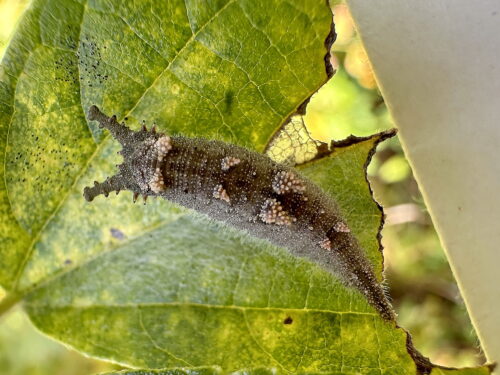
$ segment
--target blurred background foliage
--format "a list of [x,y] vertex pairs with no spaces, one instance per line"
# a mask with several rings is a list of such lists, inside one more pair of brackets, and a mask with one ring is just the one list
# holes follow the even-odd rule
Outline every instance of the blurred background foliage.
[[[423,202],[409,165],[397,138],[381,144],[368,170],[371,183],[377,200],[385,207],[387,218],[383,233],[383,238],[387,281],[400,324],[411,332],[417,348],[435,363],[451,366],[471,366],[483,363],[484,358],[444,253]],[[312,137],[326,142],[332,139],[340,139],[352,134],[360,136],[367,135],[393,127],[390,116],[379,91],[366,55],[346,6],[342,4],[334,7],[337,38],[333,50],[332,63],[338,68],[335,76],[314,95],[308,107],[305,120]],[[86,375],[119,368],[119,366],[88,358],[48,338],[36,331],[19,307],[0,318],[0,375]],[[0,56],[2,56],[19,18],[29,1],[25,0],[0,0]]]

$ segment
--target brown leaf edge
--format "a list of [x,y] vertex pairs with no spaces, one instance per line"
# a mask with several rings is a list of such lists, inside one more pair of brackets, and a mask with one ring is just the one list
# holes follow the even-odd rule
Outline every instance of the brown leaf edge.
[[[331,156],[336,153],[338,149],[350,147],[356,144],[375,139],[374,143],[368,154],[364,164],[363,165],[365,180],[368,186],[370,195],[373,201],[376,205],[381,215],[381,219],[377,233],[377,239],[379,246],[379,252],[383,255],[382,234],[380,234],[385,223],[385,216],[382,205],[374,198],[374,194],[368,178],[367,169],[376,151],[377,146],[382,142],[397,135],[397,129],[394,128],[373,134],[369,136],[361,137],[352,135],[342,140],[332,140],[330,144],[320,143],[317,147],[317,153],[315,157],[303,163],[294,165],[299,168],[308,164]],[[382,261],[381,268],[384,269],[384,265],[383,256],[382,257]]]
[[334,15],[331,7],[330,0],[326,0],[326,5],[332,16],[329,32],[324,41],[324,45],[326,52],[324,56],[325,78],[318,88],[308,95],[297,107],[293,112],[288,115],[270,137],[264,149],[264,153],[268,153],[267,152],[274,141],[279,135],[284,128],[291,120],[294,116],[301,115],[305,115],[307,107],[313,95],[317,93],[321,87],[322,87],[332,78],[336,71],[331,62],[331,49],[337,37],[335,30]]
[[[379,250],[382,255],[382,269],[385,269],[384,264],[382,238],[382,232],[385,222],[385,214],[382,206],[374,197],[373,190],[368,177],[367,169],[376,151],[378,145],[382,142],[397,135],[397,129],[392,129],[387,130],[364,137],[360,137],[352,135],[342,140],[332,140],[330,144],[324,143],[320,143],[317,147],[317,153],[315,157],[303,163],[294,165],[300,167],[312,162],[334,155],[338,149],[349,147],[359,143],[375,139],[374,143],[368,154],[363,167],[366,182],[368,186],[371,198],[376,205],[381,214],[380,224],[377,233],[377,239],[379,246]],[[421,354],[414,346],[411,334],[407,330],[400,326],[396,323],[396,329],[401,329],[407,334],[406,345],[407,351],[413,360],[416,366],[416,373],[419,375],[426,375],[430,374],[434,368],[446,370],[460,370],[459,368],[449,367],[434,364],[426,357]],[[495,369],[496,364],[485,364],[484,366],[491,372]]]

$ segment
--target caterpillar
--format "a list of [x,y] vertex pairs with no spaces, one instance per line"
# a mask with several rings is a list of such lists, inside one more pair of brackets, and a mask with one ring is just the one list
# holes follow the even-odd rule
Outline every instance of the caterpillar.
[[341,278],[346,284],[359,290],[384,319],[393,321],[395,317],[392,307],[369,262],[365,256],[358,242],[341,216],[337,204],[316,185],[291,167],[275,162],[265,155],[241,147],[216,140],[167,135],[156,131],[155,126],[148,130],[145,125],[138,131],[131,130],[123,123],[118,122],[116,116],[108,117],[93,105],[88,112],[88,120],[97,120],[101,128],[106,128],[122,146],[123,163],[117,166],[119,171],[101,183],[95,181],[93,186],[84,188],[84,197],[89,202],[99,195],[108,196],[111,191],[131,190],[134,194],[134,203],[141,194],[146,199],[150,196],[159,196],[227,223],[290,250],[295,255],[308,258],[320,264]]

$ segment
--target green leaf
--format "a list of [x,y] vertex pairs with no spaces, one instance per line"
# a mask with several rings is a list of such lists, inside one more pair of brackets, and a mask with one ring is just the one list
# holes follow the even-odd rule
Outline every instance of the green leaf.
[[[138,370],[122,371],[103,374],[101,375],[217,375],[223,373],[220,368],[210,367],[204,368],[195,368],[191,369],[185,368],[165,369],[159,370]],[[432,370],[431,375],[444,375],[448,374],[453,375],[453,374],[460,375],[488,375],[492,369],[485,366],[485,367],[470,369],[463,369],[459,370],[455,369],[446,369],[436,368]],[[244,369],[246,370],[231,373],[231,375],[272,375],[276,373],[273,369],[256,368],[258,369]],[[352,375],[359,374],[359,372],[349,372],[343,371],[341,372],[329,372],[329,375]]]
[[[200,368],[192,368],[194,369],[181,368],[158,370],[140,370],[122,371],[110,373],[102,374],[103,375],[112,375],[116,374],[127,375],[217,375],[221,373],[221,369],[216,367],[202,367]],[[269,373],[265,370],[260,371],[258,370],[252,370],[252,372],[258,373],[263,375],[267,375]],[[245,371],[245,373],[249,373],[249,371]]]
[[[412,370],[416,367],[405,349],[406,334],[392,323],[383,321],[359,292],[344,287],[334,276],[306,260],[294,257],[285,250],[192,213],[185,213],[167,221],[131,240],[124,239],[106,252],[39,287],[27,297],[25,305],[34,323],[45,332],[91,355],[130,365],[151,368],[215,365],[230,371],[256,366],[274,367],[286,372],[316,372],[392,368]],[[373,220],[373,211],[363,212],[353,211],[351,196],[345,193],[359,188],[359,179],[366,180],[358,162],[365,159],[382,136],[377,136],[334,152],[330,157],[316,162],[318,168],[328,168],[344,178],[336,180],[336,186],[348,199],[340,204],[346,210],[348,222],[355,220],[366,225]],[[370,199],[368,188],[364,182],[364,195]],[[376,231],[382,214],[378,211]],[[373,241],[375,237],[366,237],[366,243]]]
[[[415,372],[415,364],[406,347],[407,335],[392,322],[384,321],[357,291],[345,287],[336,277],[307,260],[291,256],[288,251],[161,200],[145,205],[132,205],[129,193],[87,204],[81,196],[82,187],[113,173],[118,146],[100,129],[85,120],[85,112],[93,103],[125,120],[136,129],[142,120],[156,122],[161,131],[221,139],[261,151],[291,115],[304,110],[303,104],[326,81],[332,68],[327,61],[332,17],[324,2],[231,0],[221,1],[118,1],[34,0],[4,56],[0,70],[0,147],[1,175],[0,196],[0,282],[10,293],[0,310],[20,300],[35,325],[42,331],[87,354],[129,366],[148,368],[189,367],[177,373],[206,373],[199,366],[215,366],[225,372],[265,368],[260,372],[391,374]],[[333,195],[382,279],[382,258],[377,237],[382,214],[371,198],[363,167],[385,134],[334,145],[333,151],[299,169]]]
[[[167,369],[157,370],[136,370],[124,371],[101,374],[102,375],[221,375],[225,373],[220,368],[214,367],[206,367],[202,368],[192,368],[194,369],[184,368]],[[256,368],[253,369],[247,369],[230,373],[232,375],[272,375],[276,374],[276,369]],[[328,375],[353,375],[360,374],[357,372],[347,372],[343,371],[341,372],[329,372]]]

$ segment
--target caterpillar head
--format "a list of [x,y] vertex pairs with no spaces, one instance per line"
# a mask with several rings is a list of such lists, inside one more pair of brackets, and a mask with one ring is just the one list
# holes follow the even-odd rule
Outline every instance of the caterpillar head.
[[164,158],[172,148],[170,137],[156,133],[154,126],[149,132],[143,124],[142,130],[136,132],[117,122],[116,116],[108,117],[99,110],[95,105],[89,109],[88,120],[97,120],[100,126],[109,130],[114,138],[120,142],[123,148],[120,152],[124,159],[123,163],[118,166],[119,171],[116,175],[109,177],[102,183],[94,182],[94,187],[85,187],[84,196],[87,201],[91,201],[98,195],[102,194],[106,196],[112,191],[118,192],[124,189],[135,191],[134,202],[139,194],[148,195],[157,194],[166,189],[160,166]]

